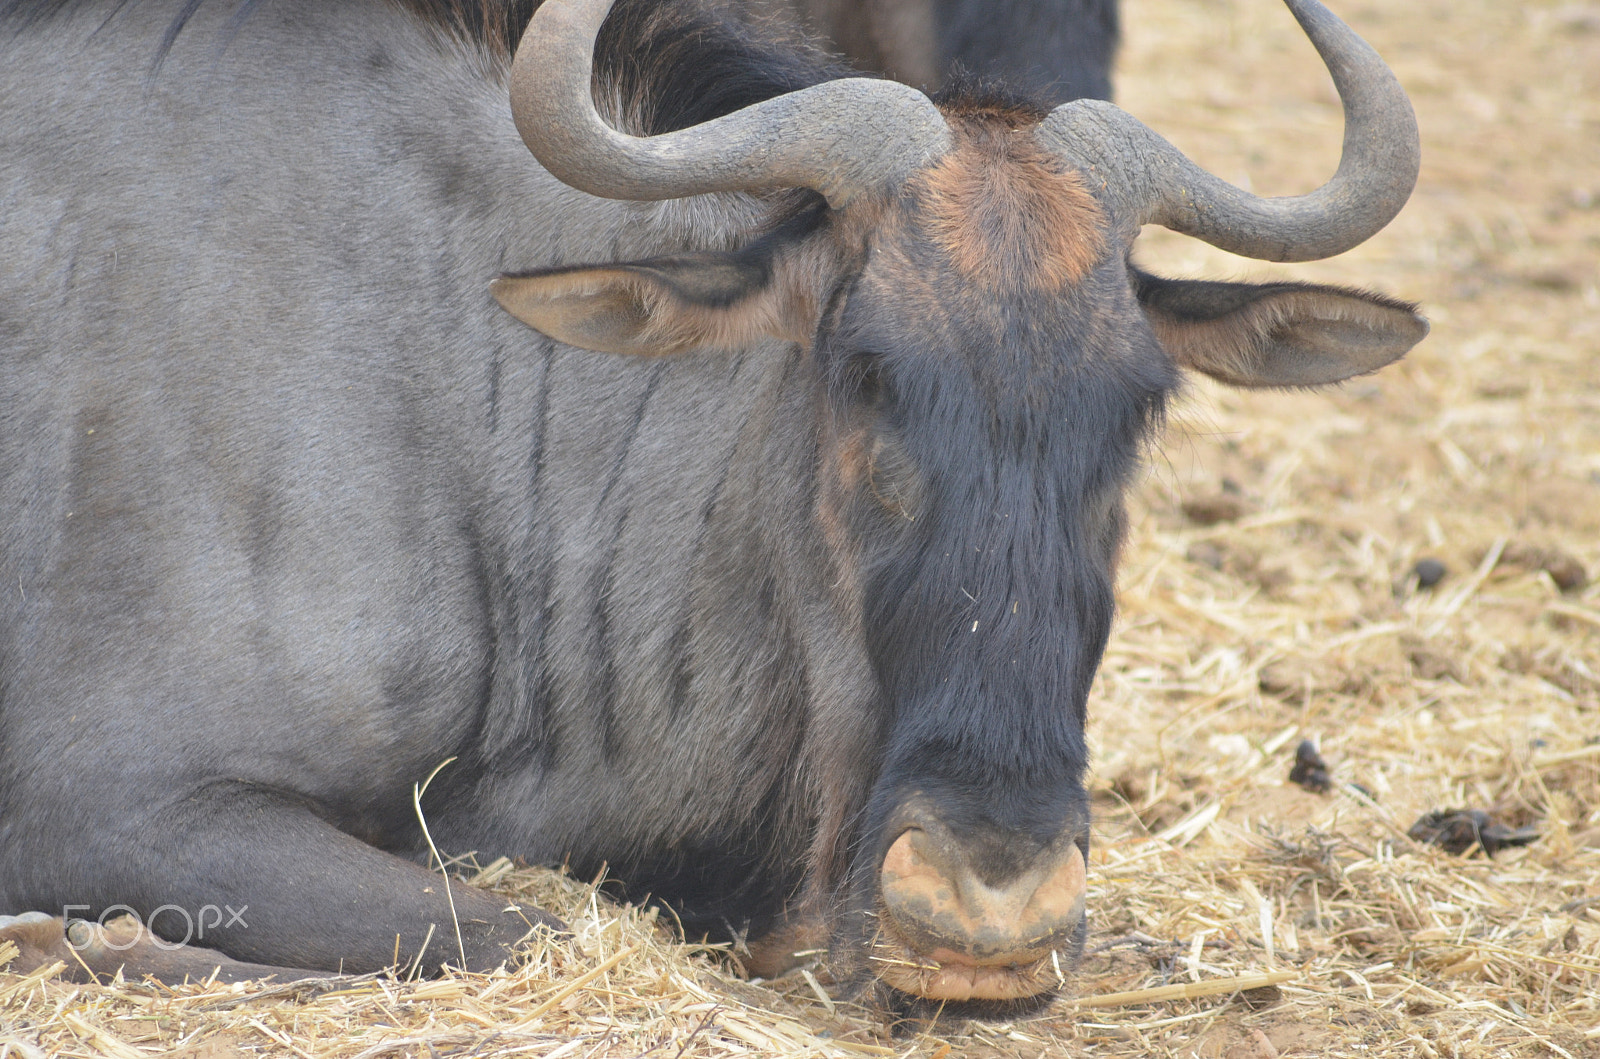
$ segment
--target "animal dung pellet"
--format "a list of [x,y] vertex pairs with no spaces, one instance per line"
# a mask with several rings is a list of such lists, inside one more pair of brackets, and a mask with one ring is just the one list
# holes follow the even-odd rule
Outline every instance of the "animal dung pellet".
[[1562,592],[1576,592],[1588,586],[1588,576],[1584,565],[1572,555],[1558,548],[1535,546],[1512,541],[1502,551],[1496,566],[1533,571],[1544,571]]
[[1315,793],[1324,793],[1331,789],[1332,783],[1329,766],[1320,754],[1314,742],[1309,739],[1304,739],[1297,746],[1294,763],[1289,774],[1289,781]]
[[1188,498],[1181,503],[1182,511],[1189,520],[1203,526],[1209,526],[1237,520],[1247,512],[1248,506],[1241,496],[1225,491],[1212,494]]
[[1464,854],[1479,846],[1491,857],[1502,848],[1530,844],[1540,836],[1537,827],[1514,828],[1500,822],[1486,811],[1475,809],[1434,810],[1420,817],[1406,833],[1416,841],[1438,846],[1453,854]]
[[1446,577],[1448,570],[1443,562],[1434,558],[1423,558],[1417,562],[1413,568],[1413,572],[1419,589],[1430,589],[1436,586]]

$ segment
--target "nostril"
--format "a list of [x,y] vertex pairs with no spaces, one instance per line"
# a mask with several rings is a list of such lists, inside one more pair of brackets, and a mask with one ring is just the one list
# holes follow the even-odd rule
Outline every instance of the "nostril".
[[936,865],[925,850],[926,832],[913,828],[902,833],[890,847],[882,864],[880,876],[881,891],[891,908],[903,908],[929,916],[957,901],[954,885]]
[[1075,928],[1083,914],[1087,890],[1087,875],[1086,864],[1080,847],[1072,843],[1030,896],[1019,920],[1019,930],[1025,934],[1031,931],[1058,931],[1065,928]]
[[984,883],[953,843],[936,843],[925,830],[914,828],[902,833],[888,849],[881,866],[880,891],[887,926],[915,951],[944,963],[954,960],[982,964],[1012,963],[1035,959],[1057,947],[1081,924],[1086,890],[1086,866],[1080,849],[1073,843],[1043,856],[1028,870],[996,886]]

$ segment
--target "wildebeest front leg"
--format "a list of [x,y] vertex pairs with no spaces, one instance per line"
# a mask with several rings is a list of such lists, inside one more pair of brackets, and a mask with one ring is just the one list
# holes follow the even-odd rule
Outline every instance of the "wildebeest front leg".
[[101,924],[80,920],[67,921],[40,911],[14,916],[0,915],[0,943],[14,943],[18,953],[3,969],[13,974],[25,974],[59,963],[66,979],[85,982],[92,976],[149,976],[168,983],[212,979],[230,983],[271,977],[281,982],[329,976],[325,971],[240,962],[211,949],[172,943],[151,935],[136,917],[124,915]]
[[[124,833],[115,850],[97,849],[84,865],[92,893],[61,895],[64,915],[99,915],[112,905],[126,906],[162,938],[220,950],[236,960],[269,966],[260,973],[362,973],[416,964],[426,974],[446,963],[480,971],[495,968],[534,927],[562,928],[555,918],[456,882],[447,892],[443,876],[366,844],[338,830],[297,799],[235,784],[217,784],[197,792],[141,823],[136,837]],[[131,948],[123,969],[128,976],[172,973],[157,960],[140,961]]]

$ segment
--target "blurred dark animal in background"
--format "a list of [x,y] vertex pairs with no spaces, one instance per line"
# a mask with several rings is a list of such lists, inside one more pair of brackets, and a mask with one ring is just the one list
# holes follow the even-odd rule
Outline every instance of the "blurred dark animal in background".
[[831,43],[858,68],[881,73],[933,91],[943,87],[956,67],[982,79],[997,79],[1054,104],[1080,98],[1111,99],[1111,72],[1119,34],[1118,0],[729,0],[747,13],[797,18],[810,32]]

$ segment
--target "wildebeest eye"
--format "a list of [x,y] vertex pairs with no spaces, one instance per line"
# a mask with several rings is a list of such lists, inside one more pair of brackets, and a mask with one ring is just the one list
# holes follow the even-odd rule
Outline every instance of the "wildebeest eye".
[[844,391],[851,403],[875,410],[881,408],[887,400],[889,383],[879,356],[867,354],[853,357],[844,375]]

